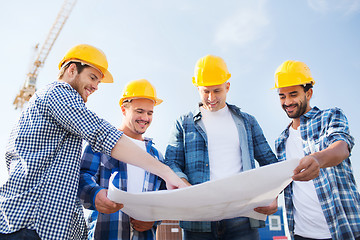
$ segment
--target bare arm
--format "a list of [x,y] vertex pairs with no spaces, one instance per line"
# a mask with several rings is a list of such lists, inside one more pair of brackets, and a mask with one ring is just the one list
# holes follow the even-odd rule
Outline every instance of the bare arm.
[[116,159],[121,159],[121,161],[140,167],[160,177],[166,181],[168,189],[174,189],[184,187],[186,186],[184,182],[166,165],[154,158],[139,147],[124,135],[118,140],[118,141],[114,147],[111,152],[111,156]]
[[312,155],[317,159],[320,165],[320,168],[323,168],[335,166],[341,163],[344,159],[348,158],[350,153],[348,148],[348,144],[344,141],[336,141],[327,148],[322,151],[311,154]]
[[318,177],[321,168],[331,167],[339,164],[348,157],[350,153],[348,148],[348,144],[345,142],[340,140],[335,142],[325,149],[321,151],[308,155],[301,159],[299,165],[295,168],[294,173],[293,180],[298,181],[308,181]]

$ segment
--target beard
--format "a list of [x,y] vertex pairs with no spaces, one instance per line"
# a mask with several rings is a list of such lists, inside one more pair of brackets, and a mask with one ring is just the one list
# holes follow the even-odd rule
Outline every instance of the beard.
[[138,134],[141,135],[145,133],[147,131],[145,130],[139,130],[135,129],[134,131]]
[[[287,105],[283,104],[282,107],[288,116],[289,118],[293,118],[294,119],[299,118],[305,113],[308,106],[306,99],[303,100],[305,101],[300,101],[300,104],[295,104]],[[291,107],[289,106],[295,106],[296,108],[297,109],[293,112],[289,113],[286,109],[287,107]]]

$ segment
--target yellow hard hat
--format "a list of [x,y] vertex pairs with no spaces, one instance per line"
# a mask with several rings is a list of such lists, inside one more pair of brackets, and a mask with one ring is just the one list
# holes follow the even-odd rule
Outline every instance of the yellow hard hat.
[[224,60],[220,57],[212,55],[208,55],[199,59],[196,64],[194,72],[194,76],[192,79],[193,85],[198,86],[210,86],[219,85],[224,83],[232,76],[228,71],[227,66]]
[[312,78],[310,70],[308,66],[304,63],[299,61],[287,60],[278,67],[275,73],[275,87],[271,89],[273,89],[280,88],[292,86],[310,84],[314,85],[316,81]]
[[148,80],[144,79],[140,79],[138,80],[130,81],[125,87],[122,94],[122,97],[119,102],[119,105],[122,106],[124,100],[129,99],[140,98],[144,98],[153,100],[155,104],[155,106],[160,104],[164,101],[158,98],[157,99],[156,91],[154,87]]
[[60,62],[58,66],[60,70],[62,66],[66,63],[70,61],[77,61],[82,62],[93,67],[97,69],[103,74],[103,78],[101,82],[106,83],[111,83],[113,82],[113,78],[111,74],[107,69],[108,69],[108,63],[105,54],[99,49],[90,45],[85,44],[81,44],[73,47],[69,50],[68,51]]

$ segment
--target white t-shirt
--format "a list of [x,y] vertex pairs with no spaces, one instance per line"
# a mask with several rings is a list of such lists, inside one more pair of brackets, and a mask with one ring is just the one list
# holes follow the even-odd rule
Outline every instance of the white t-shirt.
[[[133,193],[142,192],[144,181],[145,174],[145,170],[136,166],[129,164],[127,164],[127,173],[128,177],[127,182],[127,192]],[[146,148],[145,141],[137,140],[138,139],[128,138],[130,139],[141,148],[146,152]]]
[[229,109],[226,105],[225,107],[215,112],[208,111],[202,107],[200,109],[202,116],[202,120],[205,126],[208,142],[208,148],[210,168],[210,180],[214,180],[219,179],[239,173],[242,168],[241,154],[238,131],[233,118]]
[[[293,190],[293,195],[292,199],[294,206],[294,219],[295,223],[294,228],[294,233],[297,235],[308,238],[321,239],[331,238],[331,235],[317,195],[313,180],[304,182],[302,181],[294,181],[292,186]],[[296,130],[291,127],[289,129],[289,137],[286,142],[286,159],[303,158],[304,156],[303,146],[299,127],[297,130]]]

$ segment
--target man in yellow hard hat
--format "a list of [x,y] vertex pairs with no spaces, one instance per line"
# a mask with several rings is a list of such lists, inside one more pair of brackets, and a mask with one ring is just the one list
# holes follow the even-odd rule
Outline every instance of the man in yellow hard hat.
[[292,121],[276,141],[276,151],[280,162],[289,159],[300,159],[300,163],[294,171],[293,181],[284,191],[288,223],[291,236],[297,239],[328,239],[347,240],[360,239],[360,198],[353,175],[349,155],[354,144],[354,140],[349,131],[348,121],[342,110],[338,108],[332,108],[324,110],[310,106],[310,101],[313,94],[313,86],[315,82],[307,65],[303,62],[288,60],[278,67],[275,74],[275,87],[278,91],[281,105],[283,109]]
[[[114,185],[121,190],[134,193],[159,190],[162,181],[159,177],[138,167],[121,162],[103,153],[95,153],[89,144],[85,149],[81,162],[79,192],[79,196],[84,207],[88,209],[92,210],[88,218],[90,228],[89,232],[88,239],[102,239],[115,240],[127,239],[148,240],[155,239],[156,224],[153,222],[145,222],[133,219],[119,210],[120,206],[111,201],[107,197],[107,191],[111,174],[115,172],[119,172],[114,179]],[[135,143],[141,148],[160,161],[163,161],[163,156],[153,145],[152,139],[144,137],[143,135],[152,122],[154,107],[163,101],[156,96],[156,90],[150,82],[144,79],[128,82],[124,89],[119,103],[122,111],[123,117],[121,125],[119,129]]]
[[185,185],[169,168],[142,150],[126,137],[122,137],[123,133],[86,108],[85,103],[88,97],[97,90],[99,82],[113,82],[112,77],[108,70],[108,63],[106,57],[102,51],[90,45],[82,44],[74,47],[69,50],[59,64],[60,72],[58,81],[53,82],[44,88],[36,92],[22,112],[19,120],[12,131],[6,153],[6,161],[10,177],[0,189],[0,239],[85,239],[87,235],[86,225],[81,204],[77,198],[82,140],[88,141],[94,151],[108,154],[117,159],[140,166],[156,174],[166,180],[169,188],[175,188]]
[[[231,86],[228,81],[231,76],[223,59],[217,56],[207,55],[196,62],[193,84],[197,87],[201,100],[196,109],[180,117],[175,123],[165,155],[166,163],[189,185],[199,184],[211,180],[216,180],[255,168],[255,158],[261,166],[277,162],[276,158],[265,138],[261,128],[254,117],[242,111],[237,107],[226,102],[227,94]],[[259,239],[258,227],[264,226],[264,222],[243,217],[212,222],[180,222],[186,240],[197,239],[211,240],[220,239],[232,240]],[[261,208],[262,213],[271,214],[277,212],[277,201],[275,200],[271,206]]]

